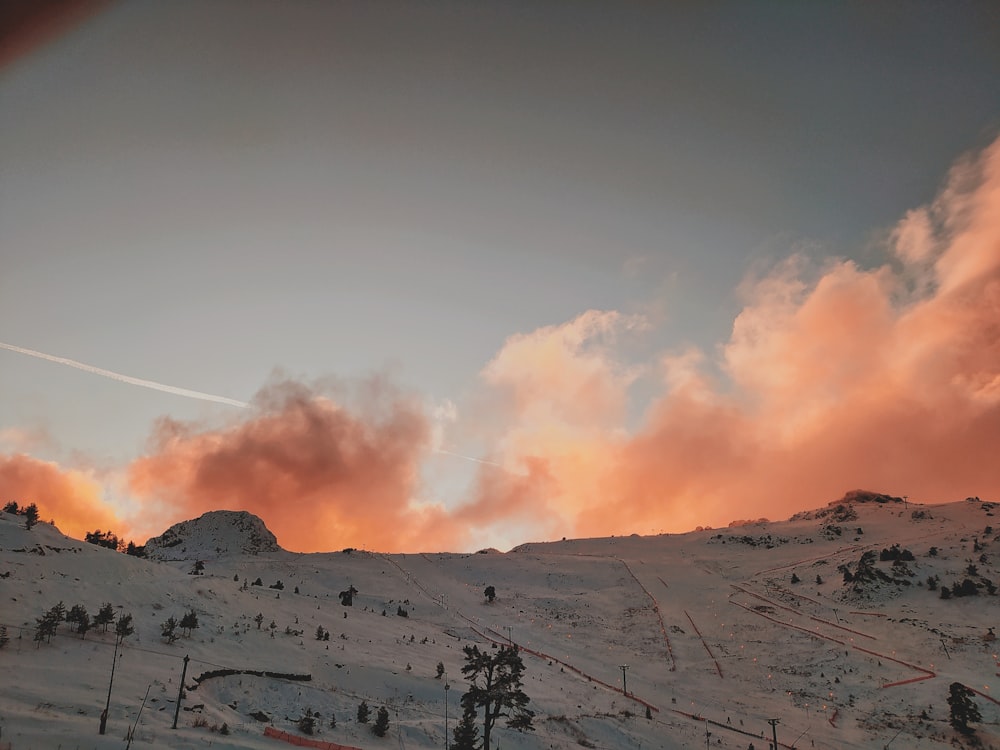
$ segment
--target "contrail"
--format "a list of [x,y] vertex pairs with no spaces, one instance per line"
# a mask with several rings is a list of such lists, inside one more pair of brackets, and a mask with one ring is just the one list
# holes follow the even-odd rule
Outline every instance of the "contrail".
[[[109,378],[121,382],[189,398],[214,402],[247,409],[251,404],[243,401],[178,387],[130,376],[90,365],[71,359],[56,356],[30,349],[0,342],[0,348],[33,357],[76,368],[89,373]],[[478,463],[504,468],[501,464],[491,461],[437,448],[436,453],[447,455]]]
[[250,407],[247,402],[169,385],[148,380],[133,377],[76,361],[71,359],[55,356],[41,352],[0,342],[0,348],[79,369],[97,375],[109,378],[121,382],[164,392],[184,397],[208,401],[244,408]]
[[448,455],[483,464],[504,468],[504,466],[496,462],[465,455],[439,448],[432,449],[437,453]]

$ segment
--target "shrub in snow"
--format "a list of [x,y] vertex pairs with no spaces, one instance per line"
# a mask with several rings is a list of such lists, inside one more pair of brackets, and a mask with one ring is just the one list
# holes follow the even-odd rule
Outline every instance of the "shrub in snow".
[[376,721],[372,728],[372,732],[378,737],[384,737],[389,728],[389,714],[386,708],[383,706],[378,709]]

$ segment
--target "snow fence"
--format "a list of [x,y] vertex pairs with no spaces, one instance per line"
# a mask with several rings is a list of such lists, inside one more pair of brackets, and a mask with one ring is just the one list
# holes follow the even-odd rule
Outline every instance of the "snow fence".
[[264,728],[264,735],[296,746],[318,748],[321,750],[361,750],[358,748],[319,740],[315,740],[287,733],[270,726]]

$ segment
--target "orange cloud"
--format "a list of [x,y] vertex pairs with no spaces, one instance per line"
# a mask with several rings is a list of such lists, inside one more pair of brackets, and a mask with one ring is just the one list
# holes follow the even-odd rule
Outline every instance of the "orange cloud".
[[120,520],[102,498],[102,487],[96,479],[85,471],[61,469],[57,464],[38,460],[22,454],[0,455],[0,500],[4,504],[11,501],[17,502],[21,507],[34,503],[38,506],[41,520],[52,519],[65,534],[82,539],[87,532],[96,530],[120,532],[122,525]]
[[206,429],[164,418],[153,436],[150,453],[133,462],[129,470],[129,489],[141,502],[143,523],[153,534],[162,531],[168,524],[213,509],[243,509],[261,516],[284,547],[299,551],[323,551],[352,546],[388,551],[440,548],[460,535],[437,506],[417,502],[419,464],[430,442],[430,425],[417,404],[379,380],[367,384],[354,411],[301,383],[286,381],[269,386],[256,397],[250,418],[220,429]]
[[[502,389],[516,394],[498,460],[513,470],[541,461],[546,472],[524,472],[517,497],[532,497],[575,535],[691,529],[695,525],[721,526],[738,517],[783,516],[839,498],[845,490],[861,486],[933,501],[1000,494],[1000,465],[994,455],[1000,442],[1000,139],[976,158],[959,163],[937,201],[906,216],[891,236],[886,265],[867,270],[848,260],[831,261],[820,269],[795,256],[744,287],[746,302],[726,343],[711,357],[695,349],[662,358],[663,387],[639,429],[630,434],[608,422],[626,400],[629,383],[612,347],[589,345],[614,325],[615,313],[588,313],[586,318],[512,338],[482,375],[487,387],[497,386],[497,363],[503,363]],[[491,508],[511,492],[501,482],[480,480],[476,507]],[[612,321],[601,328],[591,321]]]

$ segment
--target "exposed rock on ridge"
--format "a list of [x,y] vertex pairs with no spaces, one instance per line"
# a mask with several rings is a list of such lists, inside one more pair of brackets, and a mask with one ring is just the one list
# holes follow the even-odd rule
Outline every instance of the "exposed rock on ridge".
[[259,517],[245,511],[222,511],[210,511],[195,519],[181,522],[172,526],[159,536],[152,538],[146,542],[146,556],[158,560],[208,559],[230,554],[256,555],[279,551],[280,547],[275,536]]

